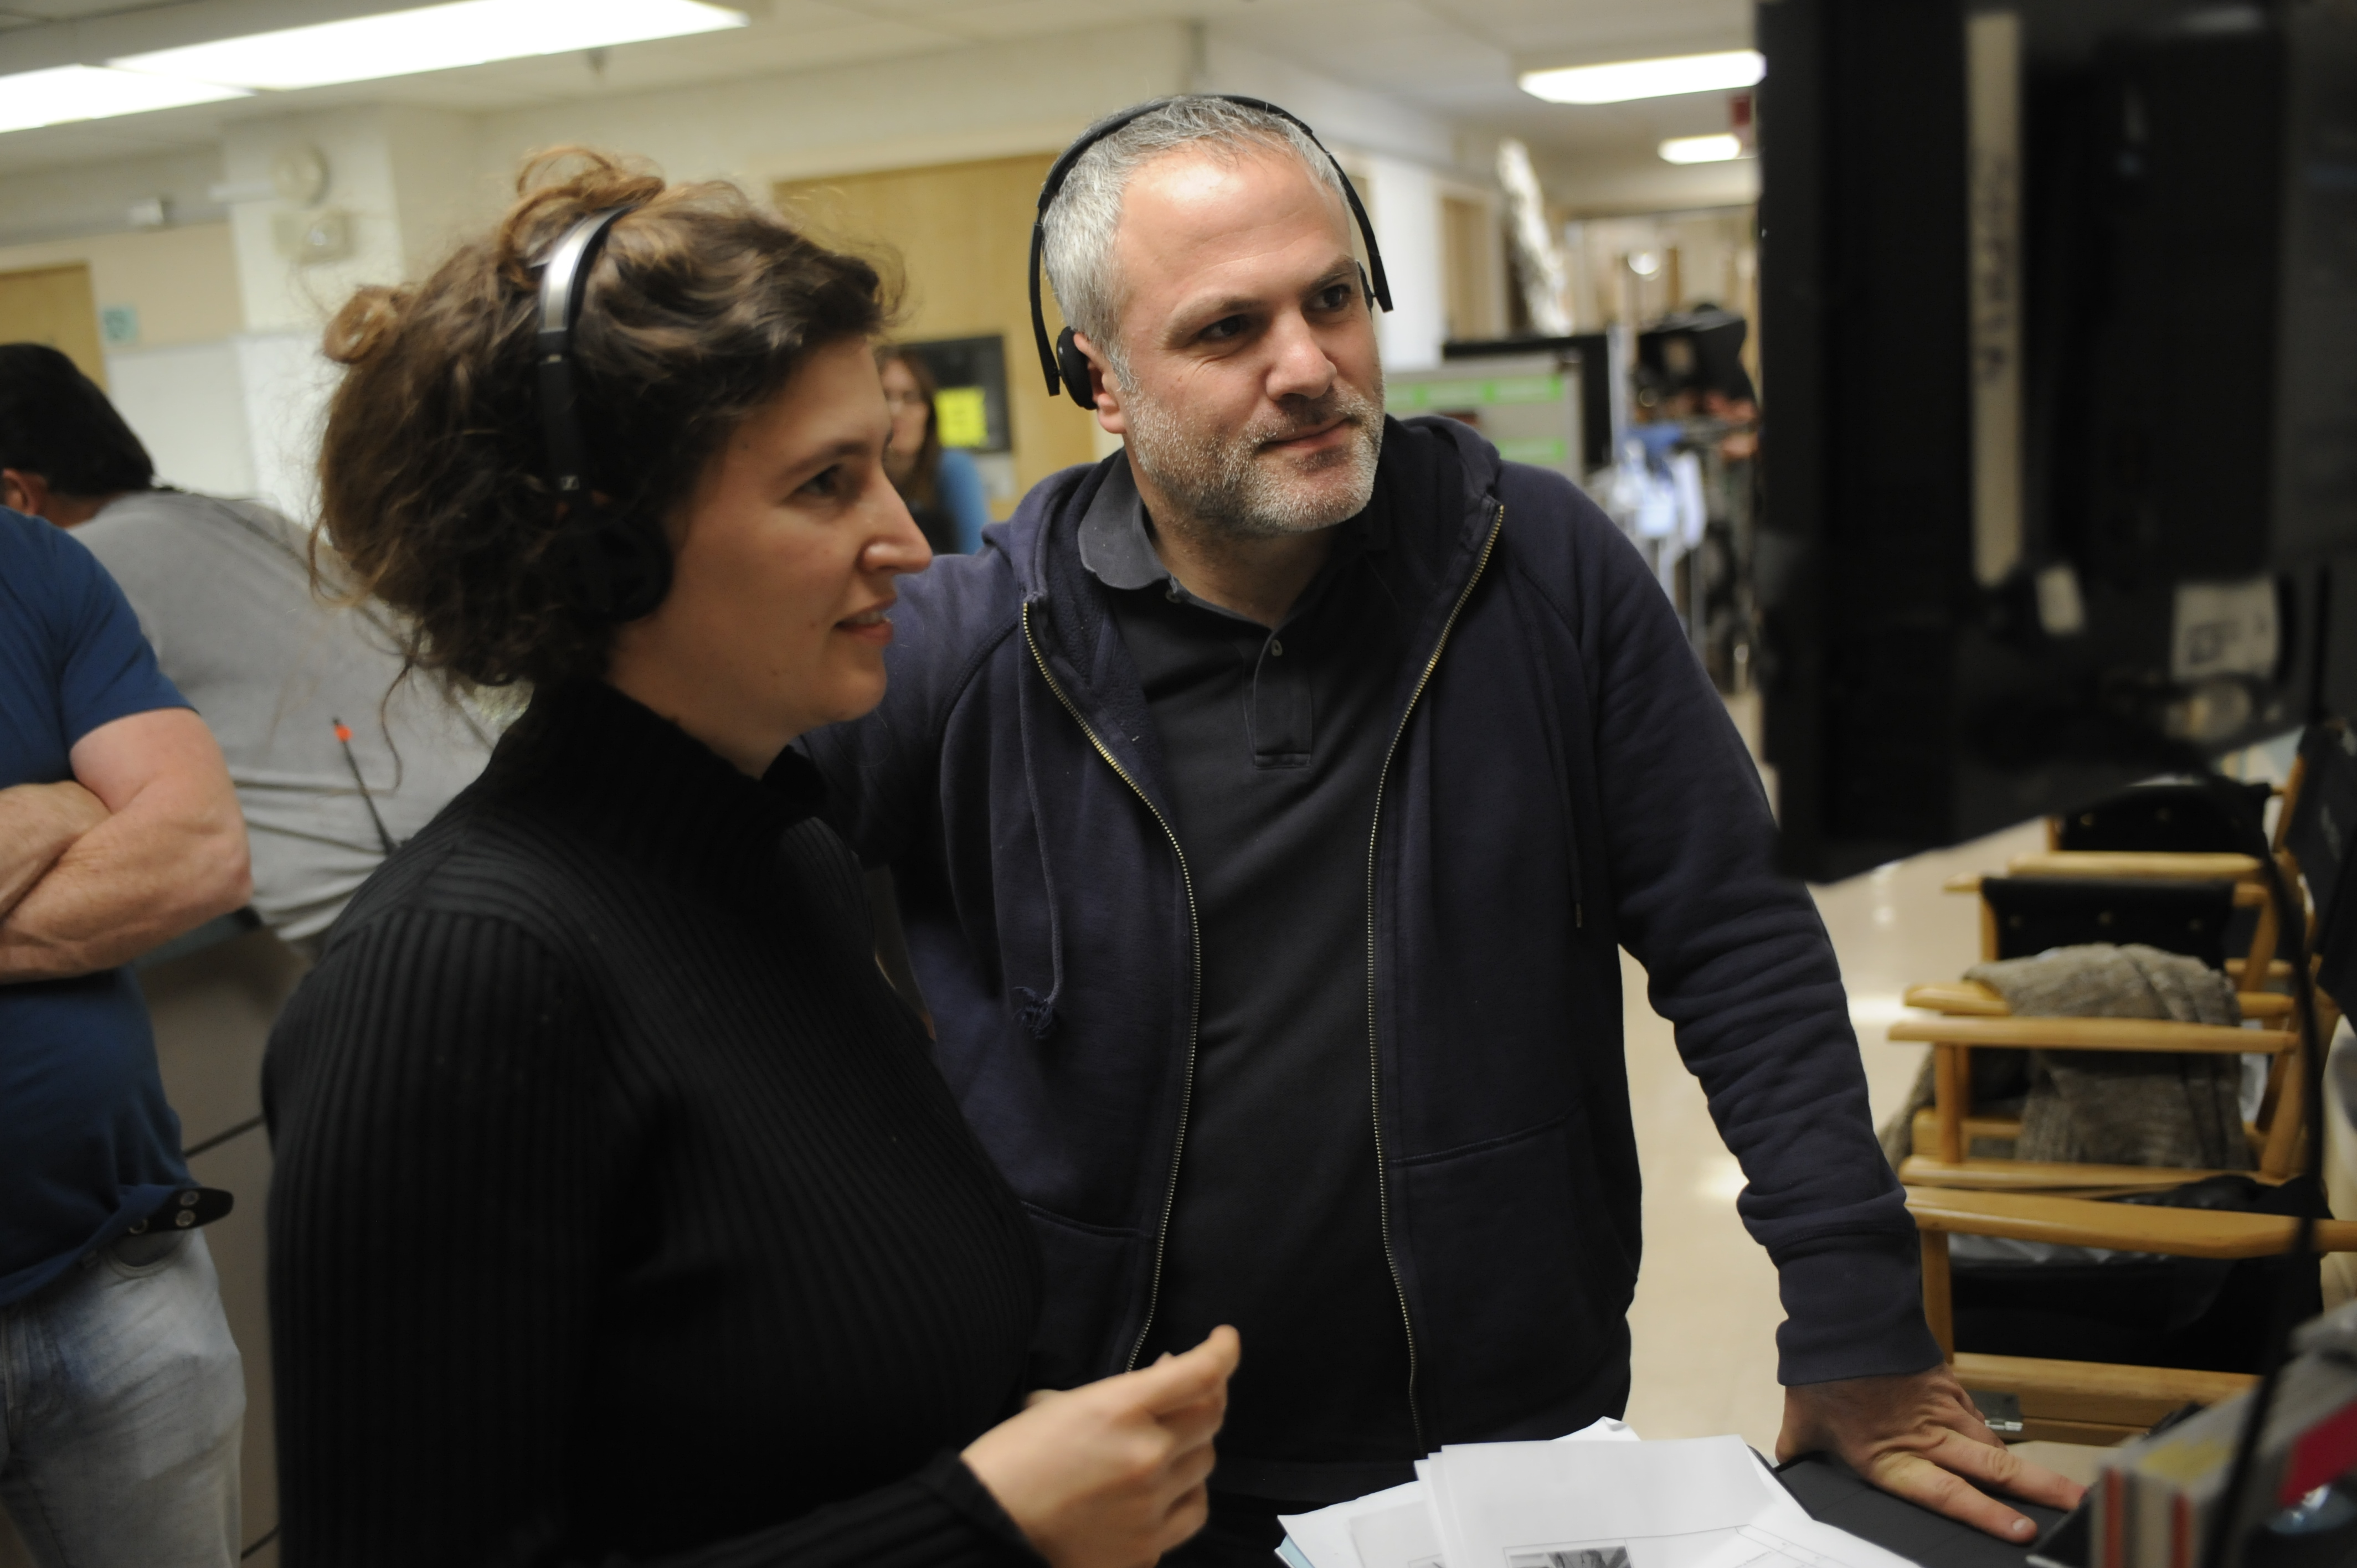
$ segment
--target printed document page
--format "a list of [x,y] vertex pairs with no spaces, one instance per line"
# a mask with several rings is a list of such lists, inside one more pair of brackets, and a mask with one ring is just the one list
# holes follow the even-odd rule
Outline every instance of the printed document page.
[[1525,1442],[1453,1445],[1416,1463],[1417,1481],[1284,1520],[1289,1534],[1277,1553],[1290,1568],[1911,1568],[1905,1559],[1810,1517],[1749,1447],[1734,1436],[1640,1444],[1624,1425],[1547,1443]]

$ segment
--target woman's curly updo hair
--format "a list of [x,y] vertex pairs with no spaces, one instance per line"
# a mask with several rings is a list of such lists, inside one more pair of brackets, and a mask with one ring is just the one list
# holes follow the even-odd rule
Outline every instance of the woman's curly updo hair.
[[518,177],[519,198],[490,234],[463,246],[422,284],[361,289],[330,322],[324,349],[348,370],[331,400],[320,457],[323,536],[334,552],[339,586],[380,599],[406,620],[411,662],[476,686],[602,675],[615,628],[568,606],[551,545],[564,525],[547,468],[537,403],[535,337],[540,262],[576,220],[611,207],[626,207],[591,267],[574,344],[575,376],[593,489],[666,529],[730,434],[775,393],[814,349],[881,331],[889,310],[876,266],[818,244],[726,183],[673,185],[606,155],[570,147],[535,156]]

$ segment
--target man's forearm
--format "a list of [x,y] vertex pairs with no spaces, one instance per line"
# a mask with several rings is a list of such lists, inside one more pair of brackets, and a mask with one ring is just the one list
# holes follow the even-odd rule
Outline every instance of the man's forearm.
[[0,919],[0,983],[65,977],[111,968],[243,903],[251,892],[242,825],[206,812],[176,811],[167,800],[142,797],[133,807],[75,838]]
[[55,784],[22,785],[0,789],[0,918],[11,912],[79,838],[106,820],[105,807],[83,787],[70,780]]

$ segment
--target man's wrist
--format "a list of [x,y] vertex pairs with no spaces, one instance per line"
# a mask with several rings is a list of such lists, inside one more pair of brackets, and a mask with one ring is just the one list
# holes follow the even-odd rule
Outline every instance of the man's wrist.
[[107,819],[108,813],[97,797],[78,784],[69,781],[58,784],[26,784],[0,789],[0,919],[5,919],[86,832]]
[[67,779],[52,787],[53,800],[64,815],[72,838],[78,839],[108,820],[112,814],[97,795],[78,782]]
[[1780,1382],[1792,1386],[1872,1376],[1909,1375],[1921,1372],[1943,1360],[1922,1314],[1919,1257],[1912,1238],[1858,1236],[1806,1251],[1780,1261],[1780,1290],[1788,1318],[1779,1328]]
[[34,829],[53,857],[109,816],[107,810],[93,793],[71,779],[53,783],[20,785],[0,792],[0,800],[13,797],[23,802],[33,820]]

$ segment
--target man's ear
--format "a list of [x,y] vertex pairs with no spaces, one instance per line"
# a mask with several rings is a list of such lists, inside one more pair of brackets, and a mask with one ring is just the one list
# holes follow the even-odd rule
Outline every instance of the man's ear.
[[1126,435],[1127,427],[1121,390],[1113,377],[1108,360],[1086,335],[1074,331],[1073,343],[1085,355],[1090,366],[1090,385],[1101,427],[1112,435]]
[[41,475],[13,467],[0,467],[0,504],[31,516],[43,516],[52,496],[47,482]]

